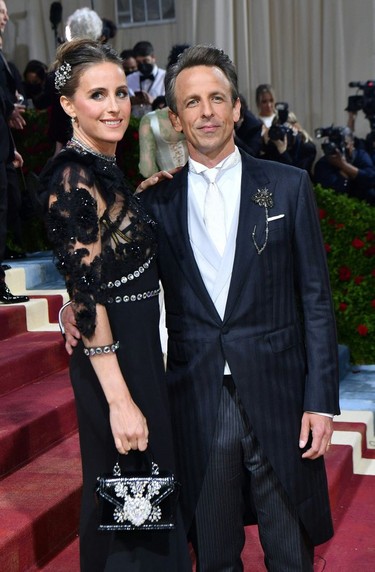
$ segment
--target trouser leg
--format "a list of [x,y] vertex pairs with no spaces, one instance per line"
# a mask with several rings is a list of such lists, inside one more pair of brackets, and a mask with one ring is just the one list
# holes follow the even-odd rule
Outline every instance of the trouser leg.
[[267,458],[262,453],[261,448],[251,428],[249,428],[249,435],[242,441],[244,452],[244,464],[251,474],[251,492],[257,515],[260,540],[264,551],[267,570],[271,572],[313,572],[313,547],[305,532],[294,506],[291,502]]
[[19,185],[18,175],[16,170],[12,164],[7,164],[6,168],[7,172],[7,191],[8,195],[7,222],[8,228],[13,234],[14,240],[17,246],[22,246],[22,224],[21,215],[22,197]]
[[206,473],[195,514],[195,519],[191,537],[192,542],[197,558],[197,572],[239,572],[243,570],[241,554],[245,539],[244,528],[244,505],[243,494],[246,478],[243,467],[241,440],[245,435],[243,422],[227,388],[223,386],[215,433]]
[[224,386],[221,399],[214,438],[205,477],[195,513],[192,541],[197,558],[197,572],[239,572],[244,570],[241,555],[245,539],[244,529],[245,495],[245,487],[251,487],[252,498],[257,512],[260,538],[265,555],[265,562],[269,572],[313,572],[313,547],[304,531],[296,511],[280,483],[269,462],[262,454],[261,448],[246,417],[235,389]]
[[7,224],[7,204],[8,206],[7,197],[7,178],[6,167],[4,162],[0,162],[0,262],[3,260],[4,256],[6,242]]

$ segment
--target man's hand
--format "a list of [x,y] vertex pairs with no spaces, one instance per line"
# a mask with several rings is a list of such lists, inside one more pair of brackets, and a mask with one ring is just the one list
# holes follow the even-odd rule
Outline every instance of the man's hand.
[[71,305],[67,305],[63,310],[61,314],[61,322],[64,328],[65,332],[65,347],[68,354],[71,355],[73,352],[73,348],[77,346],[78,341],[81,337],[81,334],[76,326],[74,314],[73,310]]
[[22,157],[20,153],[19,153],[16,149],[14,153],[14,158],[12,162],[12,163],[15,168],[22,168],[24,162]]
[[305,412],[302,418],[299,445],[301,449],[306,446],[309,438],[310,430],[312,433],[312,440],[311,447],[302,454],[302,458],[312,460],[324,455],[328,451],[331,441],[333,430],[333,418],[313,413],[309,413]]
[[131,96],[131,101],[132,105],[150,105],[152,102],[154,98],[147,92],[142,90],[135,92],[134,96]]
[[18,130],[22,130],[26,124],[26,122],[22,115],[25,111],[25,106],[17,104],[14,104],[14,109],[9,118],[9,125],[10,127]]
[[143,181],[138,186],[136,190],[136,194],[137,194],[156,184],[164,179],[173,179],[173,174],[177,173],[182,167],[177,167],[168,171],[160,171],[154,174]]

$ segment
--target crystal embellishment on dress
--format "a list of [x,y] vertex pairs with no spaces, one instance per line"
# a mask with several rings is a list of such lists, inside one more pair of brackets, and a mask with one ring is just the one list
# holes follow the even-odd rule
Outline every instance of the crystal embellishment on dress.
[[161,290],[159,286],[158,288],[140,293],[129,295],[110,297],[106,300],[108,304],[125,302],[126,303],[130,302],[134,302],[148,299],[157,296]]
[[111,289],[115,287],[119,287],[123,284],[125,284],[129,281],[133,280],[135,278],[139,278],[144,271],[148,269],[154,257],[152,256],[144,263],[137,269],[132,273],[130,273],[126,276],[122,276],[121,278],[116,280],[113,283],[112,281],[101,285],[101,289],[105,289],[107,288]]
[[268,209],[273,207],[273,202],[272,193],[268,191],[268,190],[265,186],[264,188],[258,189],[256,193],[252,196],[252,200],[260,207],[264,207],[265,211],[266,226],[265,229],[265,239],[263,244],[261,247],[257,244],[256,237],[256,224],[254,227],[252,234],[252,238],[253,242],[259,256],[263,252],[266,247],[268,240],[269,229],[268,224]]

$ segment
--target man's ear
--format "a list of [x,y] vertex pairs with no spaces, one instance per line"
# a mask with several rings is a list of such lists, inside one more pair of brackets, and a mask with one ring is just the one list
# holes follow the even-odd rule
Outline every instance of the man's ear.
[[76,117],[75,109],[73,104],[70,99],[69,100],[66,96],[62,95],[60,98],[60,103],[64,111],[69,117],[74,118]]
[[176,131],[182,133],[183,131],[178,115],[171,110],[169,109],[168,113],[170,121],[171,121],[172,125]]
[[239,98],[236,98],[238,99],[234,102],[233,111],[233,115],[234,123],[238,122],[240,118],[241,107],[241,103]]

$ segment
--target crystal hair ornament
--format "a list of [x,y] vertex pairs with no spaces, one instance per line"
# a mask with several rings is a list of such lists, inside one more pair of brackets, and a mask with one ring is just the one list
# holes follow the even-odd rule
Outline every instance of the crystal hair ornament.
[[58,92],[64,87],[66,83],[71,77],[71,72],[72,68],[70,64],[69,63],[64,61],[61,66],[58,67],[55,72],[55,87]]
[[256,234],[256,224],[254,227],[252,234],[252,239],[259,256],[263,252],[267,244],[269,231],[268,224],[268,209],[273,207],[273,202],[272,193],[266,188],[258,189],[257,191],[252,197],[253,202],[254,202],[259,206],[265,208],[266,228],[265,226],[265,239],[263,244],[260,248],[258,244],[257,244],[255,236]]

